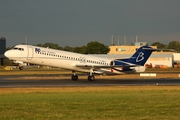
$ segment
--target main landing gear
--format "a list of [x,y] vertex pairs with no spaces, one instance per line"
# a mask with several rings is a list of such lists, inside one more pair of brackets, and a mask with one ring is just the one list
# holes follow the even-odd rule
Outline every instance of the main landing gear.
[[87,79],[90,81],[94,81],[95,79],[94,74],[93,76],[93,71],[91,70],[89,74]]
[[88,78],[86,78],[90,81],[94,81],[95,79],[94,75],[88,75]]
[[[73,75],[72,73],[71,79],[74,81],[77,81],[78,79],[78,74],[77,76],[75,71],[72,71]],[[89,81],[94,81],[95,79],[94,75],[92,73],[91,71],[87,78]]]
[[77,76],[75,71],[72,71],[73,75],[72,74],[71,78],[73,81],[77,81],[78,79],[78,74]]

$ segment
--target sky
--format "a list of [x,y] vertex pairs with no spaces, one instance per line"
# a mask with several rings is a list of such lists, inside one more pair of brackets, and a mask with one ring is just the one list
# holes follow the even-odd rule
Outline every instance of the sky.
[[171,41],[180,41],[180,0],[0,0],[0,37],[6,37],[6,43],[7,47],[11,47],[15,45],[27,42],[29,44],[43,44],[48,42],[57,44],[62,47],[67,46],[74,47],[86,45],[88,43],[93,41],[97,41],[104,44],[109,46],[111,42],[112,35],[114,35],[114,44],[118,44],[118,34],[120,37],[120,44],[123,45],[124,43],[124,36],[126,36],[126,45],[130,44],[135,42],[137,35],[139,42],[147,42],[151,44],[155,42],[159,42],[167,45]]

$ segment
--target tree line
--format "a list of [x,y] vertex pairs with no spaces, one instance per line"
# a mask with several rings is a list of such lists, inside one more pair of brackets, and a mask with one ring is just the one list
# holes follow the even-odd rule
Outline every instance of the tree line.
[[172,49],[176,51],[176,52],[180,52],[180,42],[178,41],[171,41],[171,43],[170,41],[168,45],[160,43],[161,42],[156,42],[151,45],[152,46],[157,46],[157,48],[162,49]]
[[76,47],[71,47],[67,46],[63,47],[57,45],[59,44],[50,43],[38,44],[35,46],[46,47],[47,47],[60,50],[68,51],[77,53],[88,54],[107,54],[109,51],[110,50],[108,46],[103,44],[96,41],[91,41],[93,42],[89,42],[86,46]]
[[[86,46],[76,47],[72,47],[66,46],[64,47],[58,46],[58,44],[51,43],[37,44],[37,46],[44,47],[50,47],[50,48],[62,50],[67,51],[78,53],[87,54],[106,54],[110,51],[109,46],[105,45],[102,43],[100,43],[96,41],[91,41],[93,42],[89,42]],[[166,44],[168,45],[159,42],[155,42],[150,45],[151,46],[157,46],[158,49],[167,49],[168,52],[170,48],[171,49],[177,52],[180,52],[180,42],[178,41],[172,41],[170,42],[168,43],[170,44]]]
[[[88,54],[106,54],[110,51],[109,46],[105,45],[102,43],[100,43],[96,41],[92,41],[92,42],[87,43],[87,45],[78,47],[72,47],[68,46],[62,47],[55,43],[51,43],[47,42],[49,43],[40,44],[36,44],[36,46],[43,47],[47,47],[60,50],[68,51],[77,53]],[[151,46],[157,46],[158,49],[172,49],[176,51],[176,52],[180,52],[180,42],[176,41],[170,41],[168,45],[160,43],[161,42],[155,42],[150,45]],[[7,50],[10,49],[12,48],[7,48]]]

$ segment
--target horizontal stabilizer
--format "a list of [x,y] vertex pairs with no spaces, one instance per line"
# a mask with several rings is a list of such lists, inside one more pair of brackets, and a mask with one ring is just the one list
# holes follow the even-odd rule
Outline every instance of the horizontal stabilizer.
[[142,48],[143,50],[156,51],[159,49],[151,48]]

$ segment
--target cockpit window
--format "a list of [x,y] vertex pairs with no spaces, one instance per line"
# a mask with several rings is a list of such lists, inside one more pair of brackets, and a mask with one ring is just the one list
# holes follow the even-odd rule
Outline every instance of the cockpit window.
[[24,51],[24,48],[22,48],[14,47],[13,50],[17,50]]
[[23,51],[25,50],[22,48],[18,48],[18,50]]
[[13,50],[18,50],[18,48],[16,47],[14,47]]

